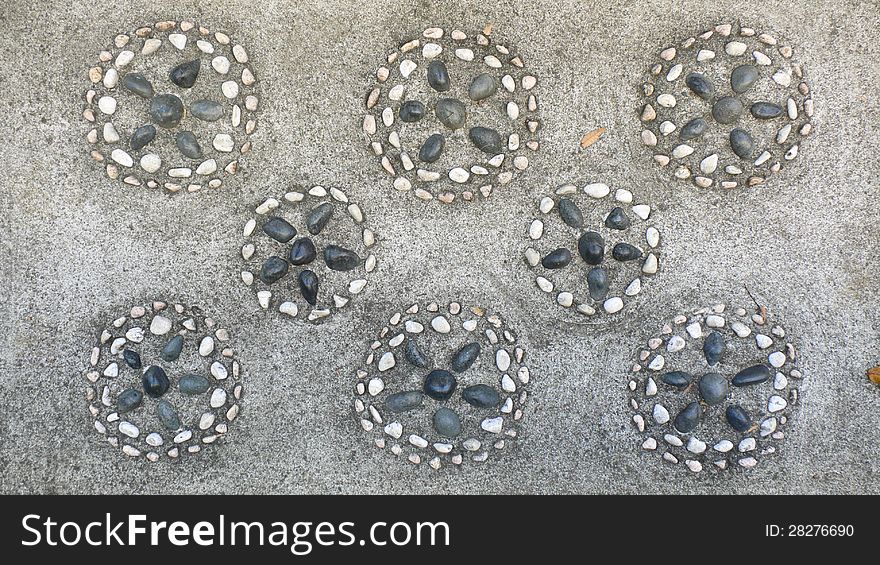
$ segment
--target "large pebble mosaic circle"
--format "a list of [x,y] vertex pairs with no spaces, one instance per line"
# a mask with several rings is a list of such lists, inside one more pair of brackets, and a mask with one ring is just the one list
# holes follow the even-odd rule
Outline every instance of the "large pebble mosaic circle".
[[694,473],[717,472],[730,468],[753,468],[766,456],[776,452],[785,436],[792,410],[798,401],[798,390],[803,374],[797,367],[796,351],[785,329],[771,319],[763,307],[750,312],[742,308],[731,309],[719,305],[712,308],[704,308],[688,316],[680,315],[663,327],[659,335],[651,338],[639,351],[628,382],[633,424],[640,434],[642,450],[657,453],[666,463],[685,466]]
[[539,148],[538,135],[540,127],[535,75],[525,69],[524,59],[505,43],[493,41],[489,27],[473,35],[433,27],[424,30],[421,36],[403,41],[376,72],[376,84],[367,94],[363,129],[371,149],[384,169],[393,179],[394,189],[412,192],[420,199],[450,203],[459,198],[469,201],[488,196],[511,182],[515,175],[527,168],[532,157]]
[[582,187],[566,184],[557,188],[552,196],[542,197],[538,203],[538,216],[528,225],[527,234],[529,244],[524,253],[524,260],[534,273],[536,287],[552,297],[558,306],[587,318],[616,314],[624,310],[626,302],[641,293],[648,279],[658,272],[661,236],[649,205],[639,202],[629,190],[621,188],[614,189],[603,183],[590,183]]
[[648,80],[642,86],[643,99],[639,114],[642,124],[641,141],[653,152],[655,161],[681,180],[688,179],[700,188],[719,187],[728,189],[762,184],[770,174],[778,172],[798,155],[802,142],[813,130],[814,103],[802,66],[797,62],[792,45],[772,35],[758,32],[751,28],[723,24],[660,51],[660,61],[651,66]]
[[115,37],[112,45],[100,52],[97,64],[88,71],[90,86],[84,97],[83,117],[91,128],[86,136],[92,159],[102,164],[108,177],[131,185],[176,192],[181,191],[196,192],[204,187],[219,188],[227,176],[236,173],[241,157],[251,150],[250,136],[255,131],[260,103],[255,75],[248,52],[225,33],[212,31],[189,22],[161,21]]
[[308,189],[297,188],[285,193],[281,200],[269,198],[255,208],[256,217],[249,219],[243,229],[244,243],[240,251],[245,264],[240,274],[243,283],[252,288],[262,309],[277,311],[289,318],[303,318],[312,321],[323,319],[349,304],[353,297],[364,291],[368,282],[367,276],[375,270],[377,263],[377,235],[367,227],[363,210],[340,189],[315,186]]
[[425,462],[435,470],[446,464],[457,466],[467,462],[484,462],[507,447],[517,436],[531,380],[524,347],[500,317],[477,307],[466,308],[455,302],[446,305],[414,305],[391,316],[370,347],[362,367],[356,371],[354,412],[360,426],[371,438],[374,445],[416,465]]
[[177,459],[187,454],[197,453],[225,437],[239,413],[243,389],[241,368],[227,330],[203,313],[200,308],[162,302],[133,306],[101,330],[97,343],[92,349],[85,374],[86,398],[94,429],[113,446],[132,458],[145,458],[153,463],[163,458]]

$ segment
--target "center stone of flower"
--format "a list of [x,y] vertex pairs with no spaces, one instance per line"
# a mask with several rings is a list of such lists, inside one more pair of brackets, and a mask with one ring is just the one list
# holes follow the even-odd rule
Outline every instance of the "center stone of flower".
[[176,127],[180,122],[184,114],[184,105],[180,98],[174,94],[163,94],[153,97],[151,103],[149,113],[153,122],[161,127],[168,129]]

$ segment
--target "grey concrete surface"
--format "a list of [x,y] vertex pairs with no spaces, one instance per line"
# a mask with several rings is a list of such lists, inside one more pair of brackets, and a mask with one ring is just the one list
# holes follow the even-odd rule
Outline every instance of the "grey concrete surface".
[[[0,15],[0,201],[2,205],[2,284],[0,288],[0,492],[17,493],[880,493],[880,391],[863,377],[866,367],[880,363],[880,301],[877,252],[880,178],[880,48],[876,37],[880,16],[878,2],[741,0],[624,2],[551,1],[343,2],[144,0],[11,0]],[[425,204],[391,188],[365,147],[359,130],[363,96],[377,62],[396,42],[432,24],[477,29],[488,22],[520,49],[543,84],[543,152],[505,194],[476,206]],[[170,197],[109,182],[88,158],[80,112],[87,68],[114,35],[144,22],[187,17],[233,33],[251,52],[265,100],[254,150],[234,184],[219,191]],[[533,393],[523,433],[514,450],[490,465],[435,471],[400,461],[367,445],[350,411],[352,372],[381,317],[406,301],[455,298],[488,306],[506,315],[532,350]],[[637,345],[671,316],[722,300],[746,305],[745,285],[785,324],[799,347],[804,374],[801,402],[781,452],[752,471],[697,477],[644,455],[629,424],[625,373]],[[638,80],[663,44],[716,23],[736,21],[791,38],[799,48],[816,96],[815,132],[794,164],[761,188],[723,193],[671,181],[640,146],[636,113]],[[234,331],[248,374],[248,401],[226,445],[178,464],[133,462],[103,444],[89,427],[80,376],[97,328],[118,306],[161,296],[201,305]],[[599,181],[640,192],[656,207],[665,230],[665,268],[633,310],[618,322],[594,328],[566,324],[534,289],[519,259],[526,227],[537,197],[562,181]],[[339,185],[358,199],[383,239],[384,256],[369,291],[349,311],[319,326],[277,323],[259,313],[248,290],[237,282],[239,229],[253,205],[293,183]],[[601,141],[584,152],[577,147],[581,134],[599,125],[609,129]]]

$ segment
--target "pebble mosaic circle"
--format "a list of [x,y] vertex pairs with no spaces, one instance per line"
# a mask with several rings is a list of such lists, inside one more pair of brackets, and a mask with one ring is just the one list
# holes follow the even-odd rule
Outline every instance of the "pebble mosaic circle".
[[309,189],[295,189],[286,193],[281,200],[269,198],[255,208],[256,217],[248,220],[243,229],[245,242],[240,251],[245,264],[240,274],[242,282],[254,290],[260,307],[266,310],[275,310],[291,318],[305,318],[309,321],[319,320],[348,305],[352,298],[362,292],[367,284],[367,277],[376,267],[377,236],[366,224],[362,209],[340,189],[315,186]]
[[153,463],[164,457],[172,459],[198,452],[223,438],[238,415],[243,392],[242,371],[227,330],[205,315],[200,308],[162,302],[154,302],[133,307],[104,328],[91,352],[85,377],[87,383],[86,398],[94,429],[113,446],[132,458],[145,458]]
[[628,189],[613,189],[604,183],[589,183],[581,189],[569,183],[558,188],[554,195],[541,198],[538,204],[539,215],[528,226],[529,246],[525,249],[524,260],[535,274],[537,288],[554,298],[556,303],[564,309],[573,310],[586,317],[597,317],[603,314],[616,314],[624,309],[626,301],[640,294],[647,280],[659,271],[660,230],[656,227],[650,206],[638,202]]
[[393,186],[399,191],[412,191],[419,199],[451,203],[457,198],[472,202],[479,194],[487,198],[528,167],[530,158],[539,149],[538,134],[541,124],[538,114],[537,78],[526,69],[522,58],[508,45],[492,40],[490,27],[470,37],[458,29],[450,32],[437,27],[425,29],[421,36],[402,43],[376,72],[377,83],[367,94],[363,129],[371,149],[386,172],[393,177]]
[[155,189],[161,187],[170,192],[195,192],[205,187],[220,188],[225,177],[237,173],[240,157],[251,150],[250,136],[256,129],[259,101],[256,80],[248,52],[223,32],[212,32],[191,22],[161,21],[115,37],[113,45],[100,52],[98,63],[88,71],[90,86],[85,95],[83,117],[91,128],[86,136],[92,159],[104,165],[107,176],[130,185]]
[[793,47],[766,33],[761,33],[749,28],[723,24],[660,51],[660,60],[650,68],[648,81],[642,85],[643,99],[640,116],[643,128],[641,140],[654,154],[654,160],[680,180],[689,179],[698,187],[732,188],[759,185],[797,156],[802,142],[813,130],[814,103],[802,67],[796,60]]
[[679,315],[639,350],[628,384],[634,425],[642,437],[642,450],[659,453],[663,460],[674,465],[681,463],[692,472],[718,472],[731,467],[753,468],[766,456],[776,452],[784,438],[793,407],[798,403],[798,387],[803,375],[796,365],[796,352],[783,327],[770,319],[765,309],[760,308],[751,313],[742,308],[731,310],[722,305],[700,310],[689,316]]
[[418,465],[424,461],[436,471],[444,464],[460,465],[467,461],[484,462],[510,444],[517,436],[531,381],[524,347],[500,317],[477,307],[467,309],[455,301],[444,307],[433,302],[423,307],[416,304],[391,316],[372,344],[362,367],[356,373],[354,412],[361,428],[372,438],[374,445]]

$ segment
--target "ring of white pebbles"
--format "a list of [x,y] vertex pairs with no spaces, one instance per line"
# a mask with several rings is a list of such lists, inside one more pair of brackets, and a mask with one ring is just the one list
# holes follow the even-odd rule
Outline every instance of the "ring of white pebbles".
[[162,458],[177,459],[186,454],[194,454],[224,438],[238,415],[243,391],[241,367],[231,343],[228,331],[203,314],[199,308],[157,301],[135,306],[103,328],[90,356],[84,378],[87,385],[86,398],[94,429],[111,445],[130,457],[156,462]]
[[[659,51],[660,61],[651,66],[648,80],[642,86],[643,99],[640,111],[642,125],[641,140],[654,154],[654,160],[680,180],[690,179],[698,188],[757,186],[797,157],[802,142],[813,130],[814,103],[802,66],[795,59],[793,46],[769,34],[758,32],[751,28],[722,24]],[[729,102],[736,110],[728,109],[728,115],[718,120],[713,111]],[[732,81],[735,68],[739,87],[735,91]],[[735,135],[739,153],[732,148]],[[739,113],[739,118],[730,118],[730,112]]]
[[[720,305],[700,310],[689,316],[678,315],[640,349],[628,383],[633,424],[642,437],[642,450],[659,453],[664,461],[673,465],[682,464],[695,474],[703,471],[716,472],[735,467],[752,468],[764,457],[776,452],[784,438],[793,407],[798,401],[798,385],[804,374],[796,366],[796,352],[783,327],[773,321],[760,309],[751,314],[742,308],[730,309]],[[724,344],[720,359],[711,365],[703,347],[708,342],[714,344],[716,354],[720,343]],[[698,421],[692,418],[697,412],[686,413],[686,408],[694,403],[700,407]],[[737,431],[730,418],[743,429]],[[680,372],[689,376],[683,379]]]
[[[368,276],[377,266],[378,235],[368,227],[361,207],[350,199],[340,188],[315,186],[308,189],[296,188],[284,194],[281,200],[270,197],[255,208],[256,217],[247,220],[242,233],[245,241],[239,253],[246,263],[240,274],[242,282],[254,290],[259,306],[265,310],[274,310],[290,318],[304,318],[310,321],[322,320],[348,305],[353,298],[363,292],[368,283]],[[357,255],[357,264],[349,264],[344,272],[329,267],[325,256],[330,246],[347,250]],[[299,278],[306,271],[313,273],[318,289],[314,305],[305,298]],[[315,256],[310,262],[291,261],[291,253],[300,240],[309,240],[311,249]],[[264,271],[266,261],[272,257],[285,273],[276,281],[267,283]],[[286,221],[287,234],[277,240],[265,232],[268,221]],[[330,210],[326,220],[319,229],[309,221],[310,215],[321,210]],[[297,232],[288,239],[291,227]]]
[[[403,311],[394,313],[378,334],[365,358],[364,366],[356,371],[354,412],[360,426],[372,439],[374,445],[416,465],[426,462],[435,471],[445,464],[460,465],[467,461],[483,462],[509,445],[517,436],[530,386],[530,377],[525,348],[501,318],[478,307],[465,308],[455,301],[446,306],[431,303],[425,306],[413,305]],[[455,384],[448,398],[438,400],[424,392],[428,376],[437,372],[453,376]],[[438,428],[437,420],[442,412],[446,426],[459,424],[459,433],[453,435],[449,427]],[[465,345],[470,347],[470,355],[463,352],[458,364],[453,360]],[[396,411],[390,407],[396,395]]]
[[[522,58],[507,44],[493,41],[489,27],[471,37],[457,29],[448,33],[442,28],[432,27],[424,30],[420,36],[403,41],[376,71],[377,84],[367,93],[363,129],[372,151],[378,158],[382,167],[393,179],[394,188],[401,191],[411,191],[422,200],[436,199],[449,204],[458,197],[471,202],[480,194],[487,198],[496,190],[510,183],[514,176],[528,167],[530,157],[539,149],[538,134],[541,125],[535,88],[538,79],[526,69]],[[438,101],[451,98],[460,101],[467,115],[463,125],[453,128],[441,122],[436,111]],[[428,69],[431,64],[443,64],[448,74],[448,88],[439,91],[427,81]],[[473,127],[490,129],[499,134],[497,146],[493,143],[480,150],[470,136]],[[422,158],[421,149],[429,136],[443,135],[442,153],[427,160]],[[474,78],[486,74],[485,85],[493,83],[491,94],[481,93],[476,101],[468,93]],[[406,121],[400,117],[406,103],[420,103],[423,117]]]
[[[557,304],[567,310],[573,310],[586,317],[617,314],[623,310],[627,301],[641,294],[647,280],[659,271],[661,233],[657,227],[652,209],[649,205],[637,202],[632,192],[621,188],[615,190],[603,183],[590,183],[581,188],[571,184],[565,184],[556,189],[554,195],[542,197],[538,203],[539,216],[530,223],[527,231],[529,244],[524,253],[525,262],[535,273],[535,283],[540,290],[553,297]],[[604,259],[598,264],[588,264],[579,252],[579,237],[588,232],[598,233],[604,240]],[[588,277],[590,272],[600,268],[606,273],[608,289],[606,293],[591,295]],[[617,243],[628,243],[642,252],[638,258],[620,261],[611,256]],[[570,263],[560,267],[545,268],[545,257],[561,249],[569,250]],[[570,210],[583,219],[577,223],[570,212],[564,219],[562,210]],[[610,222],[608,217],[613,211],[617,220],[624,223],[626,227]]]
[[[83,117],[91,128],[86,136],[92,159],[104,165],[107,176],[133,186],[143,186],[153,189],[161,187],[170,192],[186,191],[195,192],[205,187],[220,188],[226,176],[237,173],[241,157],[252,150],[251,136],[256,129],[259,100],[255,75],[248,52],[223,32],[212,32],[189,21],[161,21],[115,37],[113,45],[100,52],[98,63],[88,71],[90,86],[85,95]],[[183,116],[178,125],[167,128],[152,123],[150,111],[152,95],[173,94],[183,103]],[[194,86],[182,87],[170,81],[170,72],[174,67],[197,60],[201,63]],[[188,131],[192,132],[201,151],[186,157],[176,146],[176,135]],[[156,136],[142,148],[133,149],[130,141],[135,129],[154,124]],[[137,94],[126,86],[129,78],[145,80],[152,85],[148,92]],[[209,119],[195,117],[191,108],[196,101],[211,106]]]

